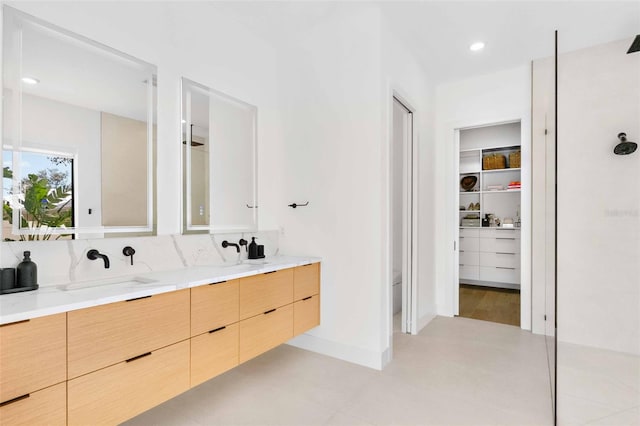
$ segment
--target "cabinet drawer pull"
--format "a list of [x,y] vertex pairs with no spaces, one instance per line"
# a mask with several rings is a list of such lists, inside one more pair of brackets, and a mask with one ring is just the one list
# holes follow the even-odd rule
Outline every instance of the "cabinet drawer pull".
[[208,331],[209,334],[226,329],[226,326],[224,326]]
[[30,321],[30,319],[26,319],[26,320],[17,321],[0,325],[0,327],[11,326],[11,325],[15,325],[28,322]]
[[312,263],[307,263],[309,264],[301,265],[302,266],[310,266],[314,264]]
[[152,352],[148,352],[131,358],[124,361],[128,363],[142,358],[148,356],[152,354]]
[[278,272],[276,271],[271,271],[267,272],[264,272],[264,274],[270,274]]
[[503,269],[510,270],[514,270],[517,268],[511,267],[502,267],[496,266],[496,269]]
[[276,311],[276,308],[269,310],[264,312],[265,315],[273,312]]
[[463,253],[465,251],[463,250],[459,250],[460,253]]
[[310,299],[314,296],[309,296],[307,297],[306,297],[300,300],[305,301]]
[[138,300],[152,297],[152,295],[148,295],[150,296],[146,296],[135,298],[124,300],[127,302],[135,301]]
[[515,253],[503,252],[496,252],[496,254],[501,255],[515,255]]
[[497,240],[515,240],[515,238],[500,237],[496,237]]
[[228,281],[226,280],[222,280],[224,281],[213,282],[215,283],[211,283],[208,285],[213,285],[225,283]]
[[463,264],[459,264],[459,266],[466,266]]
[[460,236],[459,239],[464,239],[465,237],[464,236]]
[[8,400],[4,402],[0,403],[0,407],[11,404],[30,397],[30,394],[24,394],[26,395],[19,396],[15,398]]

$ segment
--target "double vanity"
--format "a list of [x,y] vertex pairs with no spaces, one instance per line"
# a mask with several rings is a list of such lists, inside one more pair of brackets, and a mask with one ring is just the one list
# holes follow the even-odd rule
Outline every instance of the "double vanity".
[[318,258],[273,257],[266,262],[228,266],[194,267],[107,282],[86,282],[84,286],[45,287],[35,292],[0,297],[0,419],[3,424],[44,424],[55,425],[118,424],[273,348],[318,325],[320,321],[320,264]]

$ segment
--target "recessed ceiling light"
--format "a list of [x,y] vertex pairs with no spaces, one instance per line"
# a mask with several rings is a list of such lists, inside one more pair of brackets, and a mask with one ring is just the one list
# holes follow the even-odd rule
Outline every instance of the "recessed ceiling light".
[[32,77],[24,77],[20,80],[22,80],[22,82],[30,85],[35,85],[39,83],[41,81],[37,79]]
[[485,46],[485,43],[480,41],[478,42],[474,42],[474,43],[470,45],[469,49],[472,51],[478,51],[482,50]]

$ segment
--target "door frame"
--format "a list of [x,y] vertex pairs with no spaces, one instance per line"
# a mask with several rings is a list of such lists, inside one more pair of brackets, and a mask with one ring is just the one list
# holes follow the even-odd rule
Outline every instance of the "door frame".
[[452,268],[448,285],[452,302],[452,316],[457,316],[459,312],[459,253],[458,249],[459,233],[458,219],[459,215],[459,204],[457,195],[459,191],[459,172],[460,130],[491,126],[516,122],[520,122],[521,128],[520,138],[522,158],[522,165],[521,178],[522,184],[521,199],[521,251],[520,318],[520,328],[531,331],[532,320],[531,243],[531,182],[532,165],[531,160],[531,127],[530,114],[525,112],[502,116],[490,117],[480,120],[474,120],[462,121],[450,124],[449,131],[453,141],[453,161],[451,165],[452,177],[449,191],[456,196],[450,198],[451,202],[447,210],[450,217],[456,217],[449,234],[454,242],[449,261]]

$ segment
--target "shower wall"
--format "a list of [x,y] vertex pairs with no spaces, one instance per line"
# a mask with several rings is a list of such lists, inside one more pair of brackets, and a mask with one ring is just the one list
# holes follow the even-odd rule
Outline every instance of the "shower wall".
[[640,153],[626,156],[613,155],[613,148],[618,143],[617,134],[625,131],[631,141],[640,141],[640,53],[627,55],[626,51],[632,42],[631,38],[560,55],[558,62],[558,269],[558,341],[640,355]]

